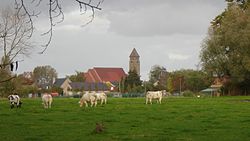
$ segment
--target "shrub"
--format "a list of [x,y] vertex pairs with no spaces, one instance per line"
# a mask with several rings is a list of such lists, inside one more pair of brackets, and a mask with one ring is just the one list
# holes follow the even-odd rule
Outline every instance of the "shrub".
[[184,97],[194,97],[195,95],[192,91],[188,90],[187,90],[182,93]]

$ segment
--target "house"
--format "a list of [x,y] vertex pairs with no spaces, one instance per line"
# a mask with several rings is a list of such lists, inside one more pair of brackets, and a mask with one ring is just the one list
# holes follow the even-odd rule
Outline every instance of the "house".
[[72,81],[68,78],[60,78],[56,79],[53,85],[54,86],[62,88],[63,92],[63,94],[64,96],[68,96],[69,94],[69,92],[72,88],[70,84],[71,82]]
[[229,83],[230,79],[228,75],[227,77],[226,75],[220,78],[218,77],[215,77],[213,82],[210,87],[201,91],[202,93],[206,93],[212,96],[220,96],[220,95],[224,93],[221,91],[221,89],[222,87],[228,83]]
[[89,87],[93,87],[94,84],[95,86],[96,87],[102,87],[104,90],[104,87],[110,87],[110,90],[114,89],[115,86],[119,83],[121,79],[126,77],[127,76],[123,68],[117,68],[99,67],[93,67],[95,68],[89,69],[85,74],[84,72],[85,82],[86,84],[90,84],[93,85]]

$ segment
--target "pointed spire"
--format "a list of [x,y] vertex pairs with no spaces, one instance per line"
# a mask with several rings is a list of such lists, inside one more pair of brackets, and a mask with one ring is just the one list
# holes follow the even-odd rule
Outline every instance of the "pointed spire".
[[130,57],[140,57],[135,48],[133,48],[132,53],[131,51]]

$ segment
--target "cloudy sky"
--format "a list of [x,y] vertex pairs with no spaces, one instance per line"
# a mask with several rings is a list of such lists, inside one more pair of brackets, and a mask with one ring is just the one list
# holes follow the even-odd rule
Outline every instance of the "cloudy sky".
[[[140,56],[141,66],[141,71],[142,79],[148,79],[148,73],[153,65],[159,65],[165,67],[168,71],[172,71],[180,69],[195,69],[199,61],[199,54],[202,41],[205,37],[211,20],[225,9],[226,3],[222,0],[139,0],[105,0],[101,6],[103,10],[95,12],[95,18],[93,22],[87,26],[82,27],[89,19],[89,14],[81,15],[77,4],[72,0],[62,4],[65,16],[64,22],[56,26],[53,33],[53,39],[49,47],[44,54],[40,55],[36,49],[29,57],[21,57],[24,61],[20,63],[19,69],[17,73],[21,73],[25,71],[32,71],[36,66],[49,65],[56,69],[60,78],[66,75],[75,74],[75,71],[86,71],[90,68],[95,67],[122,67],[127,73],[128,67],[129,56],[133,48],[136,48]],[[46,11],[41,15],[41,18],[36,20],[36,32],[44,32],[48,27],[48,18],[46,18]],[[44,40],[40,36],[33,40],[38,44]],[[38,46],[37,48],[42,49]]]

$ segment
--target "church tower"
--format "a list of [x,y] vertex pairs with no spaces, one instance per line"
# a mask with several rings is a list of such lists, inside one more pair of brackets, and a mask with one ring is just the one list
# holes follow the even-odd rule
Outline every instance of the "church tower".
[[129,65],[129,71],[135,71],[138,75],[139,77],[140,75],[140,60],[139,59],[140,57],[135,48],[134,48],[131,53],[129,57],[130,58]]

